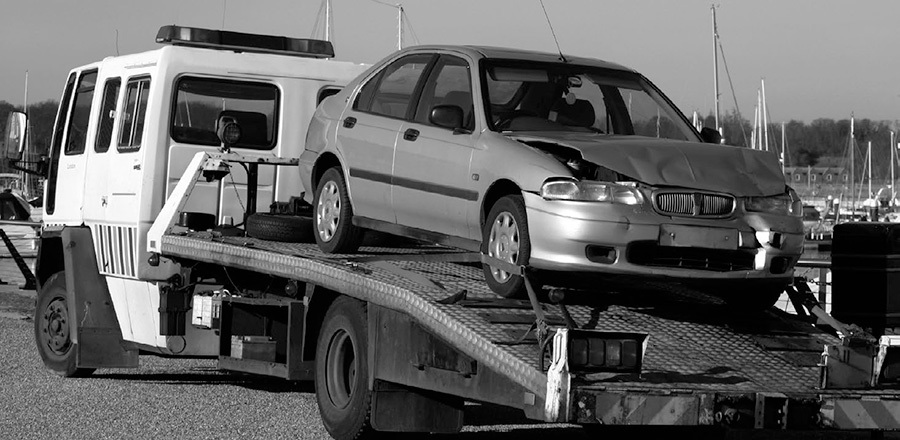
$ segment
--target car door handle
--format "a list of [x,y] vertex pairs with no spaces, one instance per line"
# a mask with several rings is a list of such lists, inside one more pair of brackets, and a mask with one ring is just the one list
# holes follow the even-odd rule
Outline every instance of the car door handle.
[[348,128],[353,128],[358,120],[354,117],[348,117],[344,119],[343,123],[343,127]]
[[415,141],[418,137],[420,133],[418,130],[410,128],[411,129],[407,129],[404,133],[404,140],[411,141]]

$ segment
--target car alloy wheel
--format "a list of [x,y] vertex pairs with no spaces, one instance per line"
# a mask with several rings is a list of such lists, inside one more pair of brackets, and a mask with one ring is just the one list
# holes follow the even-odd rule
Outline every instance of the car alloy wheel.
[[338,187],[334,181],[327,181],[323,187],[320,194],[316,209],[316,223],[317,231],[321,240],[325,242],[331,241],[334,237],[337,230],[340,219],[341,207],[341,200]]
[[[501,212],[492,224],[488,242],[488,255],[498,259],[512,264],[516,264],[519,256],[519,229],[515,219],[509,212]],[[500,269],[491,267],[491,272],[495,280],[500,283],[504,283],[508,281],[512,274]]]

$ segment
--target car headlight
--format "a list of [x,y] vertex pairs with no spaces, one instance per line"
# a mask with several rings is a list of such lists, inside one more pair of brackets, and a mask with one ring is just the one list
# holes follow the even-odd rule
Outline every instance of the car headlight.
[[544,199],[551,200],[592,201],[618,203],[628,205],[636,205],[642,203],[643,199],[640,192],[632,184],[592,181],[581,181],[564,179],[546,181],[541,187],[541,195]]
[[762,212],[774,214],[795,216],[796,217],[802,217],[802,202],[797,194],[792,188],[788,188],[787,192],[781,195],[764,197],[747,197],[744,201],[744,206],[747,211]]

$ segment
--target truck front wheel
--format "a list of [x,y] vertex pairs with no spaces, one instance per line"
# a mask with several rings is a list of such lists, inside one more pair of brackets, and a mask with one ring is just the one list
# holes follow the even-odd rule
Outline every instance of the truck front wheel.
[[369,378],[367,350],[367,322],[365,303],[342,295],[328,309],[317,343],[315,383],[317,401],[323,423],[330,435],[337,440],[361,438],[372,432],[370,421],[370,412],[373,392],[368,387]]
[[42,286],[37,296],[34,324],[35,338],[40,356],[46,366],[60,376],[69,377],[81,377],[90,375],[95,369],[77,368],[76,360],[77,346],[72,340],[72,336],[76,329],[76,324],[69,320],[65,272],[57,272],[48,279]]

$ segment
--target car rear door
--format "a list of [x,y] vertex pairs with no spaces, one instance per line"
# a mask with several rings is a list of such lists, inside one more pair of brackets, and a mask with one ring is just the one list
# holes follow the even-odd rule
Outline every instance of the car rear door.
[[366,82],[357,94],[351,106],[344,113],[337,134],[338,148],[349,172],[348,180],[354,215],[393,223],[397,220],[392,206],[391,185],[395,144],[401,129],[414,106],[412,102],[415,91],[432,58],[433,54],[412,54],[400,58],[390,63]]
[[[477,209],[478,192],[474,178],[470,175],[470,167],[476,135],[471,82],[471,70],[468,62],[462,58],[449,55],[441,55],[424,84],[415,114],[411,121],[404,124],[397,142],[394,164],[393,200],[398,223],[402,225],[453,236],[464,237],[468,234],[467,213],[472,209]],[[431,110],[438,105],[454,105],[463,109],[463,127],[456,129],[437,126],[430,121]]]

